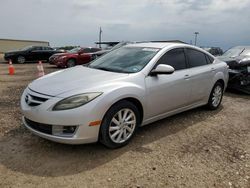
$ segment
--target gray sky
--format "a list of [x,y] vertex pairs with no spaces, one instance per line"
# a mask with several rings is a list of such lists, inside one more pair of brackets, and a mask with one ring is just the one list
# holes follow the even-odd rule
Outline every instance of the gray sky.
[[0,5],[1,9],[0,14],[0,38],[28,39],[35,40],[45,40],[50,42],[51,46],[73,45],[94,46],[94,41],[98,40],[99,25],[103,28],[103,40],[108,41],[113,41],[130,40],[134,41],[149,40],[163,40],[178,39],[187,42],[194,41],[194,31],[199,31],[198,44],[204,46],[220,46],[225,49],[235,45],[250,45],[250,0],[1,0]]

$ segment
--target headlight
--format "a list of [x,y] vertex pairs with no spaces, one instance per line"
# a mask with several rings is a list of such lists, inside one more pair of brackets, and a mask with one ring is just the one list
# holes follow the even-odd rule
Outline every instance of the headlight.
[[241,61],[240,59],[240,63],[248,61],[250,61],[250,57],[245,57],[247,58],[243,58]]
[[88,93],[76,95],[69,97],[58,102],[52,109],[54,111],[66,110],[76,108],[81,106],[91,101],[102,94],[103,93],[97,92],[95,93]]

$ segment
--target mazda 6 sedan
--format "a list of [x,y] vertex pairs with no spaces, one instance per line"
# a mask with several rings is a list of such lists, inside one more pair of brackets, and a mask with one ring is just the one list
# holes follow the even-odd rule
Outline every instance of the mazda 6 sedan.
[[77,66],[73,68],[52,73],[33,81],[25,90],[21,98],[21,108],[23,115],[23,123],[30,131],[39,136],[57,142],[71,144],[77,144],[90,143],[99,141],[109,148],[117,148],[126,145],[132,138],[135,134],[138,127],[145,125],[178,113],[194,108],[205,105],[210,109],[214,110],[218,108],[222,100],[222,97],[228,81],[228,69],[227,64],[217,59],[202,49],[190,45],[175,43],[159,43],[148,42],[127,45],[111,52],[93,61],[88,67],[84,66]]

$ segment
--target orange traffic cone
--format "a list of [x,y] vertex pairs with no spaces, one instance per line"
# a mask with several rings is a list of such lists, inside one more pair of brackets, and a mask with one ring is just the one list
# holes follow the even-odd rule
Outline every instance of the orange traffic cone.
[[13,61],[9,60],[9,75],[14,75],[15,71],[15,69],[13,65],[12,66],[12,62]]
[[41,77],[45,75],[43,66],[42,61],[39,61],[38,66],[37,64],[38,73],[38,77]]

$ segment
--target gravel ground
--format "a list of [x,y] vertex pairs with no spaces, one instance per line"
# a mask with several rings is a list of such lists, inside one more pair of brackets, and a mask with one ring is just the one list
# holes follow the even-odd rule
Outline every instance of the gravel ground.
[[[0,181],[0,187],[128,187],[250,187],[250,97],[239,93],[226,92],[221,108],[216,111],[208,111],[203,108],[195,109],[157,122],[139,129],[137,134],[129,145],[123,148],[115,150],[110,150],[98,144],[71,146],[51,142],[33,135],[22,126],[19,105],[20,95],[29,82],[37,77],[36,64],[15,65],[16,71],[15,76],[8,76],[8,64],[0,64]],[[46,73],[58,70],[49,65],[45,65]]]

